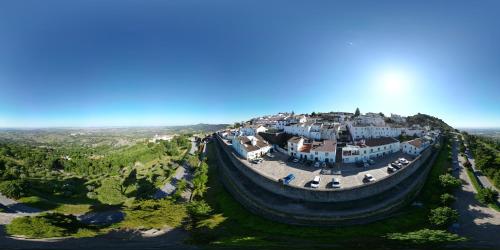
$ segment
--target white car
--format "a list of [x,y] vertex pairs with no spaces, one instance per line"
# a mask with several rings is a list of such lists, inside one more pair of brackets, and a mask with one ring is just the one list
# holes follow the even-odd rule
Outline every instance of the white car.
[[272,158],[276,157],[272,154],[271,153],[267,153],[266,155],[271,158]]
[[341,186],[340,182],[338,178],[333,178],[332,181],[332,188],[341,188]]
[[320,162],[315,162],[314,167],[319,168],[320,166]]
[[296,158],[294,159],[293,160],[294,163],[298,163],[299,161],[300,160]]
[[311,187],[314,188],[318,188],[320,183],[321,178],[319,177],[321,176],[315,176],[312,182],[311,183]]
[[400,163],[405,165],[409,163],[409,161],[404,158],[399,158],[398,162],[399,160],[399,164]]
[[363,180],[363,182],[371,182],[375,181],[375,178],[370,174],[365,174]]

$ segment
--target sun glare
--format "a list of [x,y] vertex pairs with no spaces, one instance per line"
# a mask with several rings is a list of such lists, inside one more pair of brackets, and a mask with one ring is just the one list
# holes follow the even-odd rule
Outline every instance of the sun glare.
[[409,83],[409,79],[407,75],[405,73],[397,71],[387,71],[382,74],[380,78],[380,82],[382,86],[383,90],[389,93],[399,93],[405,91],[406,88]]

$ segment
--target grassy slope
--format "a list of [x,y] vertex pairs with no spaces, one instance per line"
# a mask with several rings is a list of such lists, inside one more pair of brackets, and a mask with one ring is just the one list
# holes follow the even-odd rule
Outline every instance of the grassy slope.
[[[217,179],[217,174],[214,168],[217,164],[214,154],[214,145],[210,145],[208,149],[208,162],[210,166],[209,183],[209,190],[206,197],[207,201],[214,209],[216,213],[220,213],[227,219],[216,228],[208,232],[204,232],[205,239],[209,239],[213,246],[223,246],[240,247],[247,246],[272,248],[276,247],[301,248],[313,246],[320,247],[336,246],[361,247],[360,243],[366,244],[371,242],[375,244],[394,244],[382,238],[388,233],[395,232],[407,232],[429,226],[427,218],[428,210],[439,203],[440,190],[438,176],[446,171],[449,165],[447,158],[449,147],[441,151],[430,173],[427,181],[422,191],[416,199],[424,204],[424,208],[420,208],[409,206],[403,209],[392,218],[362,226],[351,226],[339,228],[295,226],[278,223],[264,219],[249,212],[235,200],[231,196]],[[200,236],[195,234],[195,238]]]

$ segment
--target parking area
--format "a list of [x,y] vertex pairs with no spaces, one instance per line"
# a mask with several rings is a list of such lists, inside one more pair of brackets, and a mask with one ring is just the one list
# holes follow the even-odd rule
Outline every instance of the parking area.
[[337,164],[333,167],[321,168],[317,168],[312,165],[301,163],[296,163],[290,160],[288,155],[278,152],[274,152],[272,157],[265,156],[263,162],[256,164],[242,160],[249,166],[263,175],[276,181],[290,174],[294,175],[295,179],[290,182],[289,185],[301,187],[310,187],[312,181],[315,176],[319,175],[321,179],[318,189],[330,189],[332,184],[332,179],[337,178],[340,182],[342,188],[348,188],[363,185],[363,179],[365,174],[371,174],[375,179],[379,179],[391,174],[387,172],[387,167],[392,162],[400,158],[404,158],[410,161],[414,160],[413,156],[401,152],[377,158],[374,158],[375,163],[367,167],[359,167],[354,164],[349,164],[343,163]]

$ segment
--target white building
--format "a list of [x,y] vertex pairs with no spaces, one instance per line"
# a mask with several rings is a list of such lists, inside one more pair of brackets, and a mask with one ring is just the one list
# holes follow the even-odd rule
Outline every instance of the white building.
[[254,136],[258,135],[259,132],[263,132],[267,131],[267,128],[261,125],[247,125],[241,128],[240,127],[240,131],[243,136]]
[[155,143],[159,141],[168,141],[172,139],[173,137],[173,135],[160,135],[156,134],[153,138],[148,141],[154,143]]
[[277,120],[275,124],[274,123],[274,128],[281,130],[285,128],[284,127],[289,125],[290,123],[288,118],[282,118],[278,120]]
[[385,137],[397,137],[401,135],[404,128],[398,127],[385,126],[363,125],[355,124],[350,122],[346,124],[353,141],[356,141],[361,139],[365,139]]
[[310,139],[317,140],[332,140],[336,142],[338,130],[340,126],[339,122],[330,125],[326,125],[322,123],[305,122],[307,123],[303,123],[291,124],[284,126],[284,132],[288,134],[305,137]]
[[237,136],[232,141],[232,145],[236,152],[241,156],[249,160],[259,157],[263,156],[271,150],[271,145],[259,136]]
[[293,137],[288,140],[288,155],[292,156],[299,159],[305,159],[313,161],[317,161],[331,163],[335,163],[336,151],[336,142],[332,140],[315,141],[302,137]]
[[220,136],[224,139],[232,141],[233,140],[235,136],[237,136],[239,132],[235,130],[224,130],[226,131],[222,131],[218,132]]
[[398,123],[402,124],[406,123],[406,117],[404,117],[400,115],[391,113],[390,119],[395,122]]
[[404,142],[401,145],[402,151],[408,154],[415,155],[415,156],[420,154],[423,150],[427,148],[430,144],[429,142],[423,139],[419,138],[416,139]]
[[342,161],[345,163],[353,163],[361,161],[366,161],[369,159],[378,157],[394,153],[400,151],[400,142],[394,138],[390,137],[381,137],[379,138],[375,138],[363,140],[358,143],[354,145],[348,145],[342,148]]

